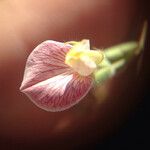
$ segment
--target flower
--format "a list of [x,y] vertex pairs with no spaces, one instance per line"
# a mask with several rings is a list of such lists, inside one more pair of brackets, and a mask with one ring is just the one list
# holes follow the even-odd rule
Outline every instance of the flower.
[[71,107],[78,103],[89,91],[93,84],[93,78],[92,73],[97,69],[97,65],[101,62],[103,58],[103,54],[99,51],[90,50],[89,40],[83,40],[79,42],[73,42],[63,43],[50,40],[44,42],[39,45],[32,51],[27,60],[23,80],[20,89],[22,92],[26,94],[29,98],[34,103],[39,107],[47,111],[51,111],[53,112],[57,111],[61,111]]

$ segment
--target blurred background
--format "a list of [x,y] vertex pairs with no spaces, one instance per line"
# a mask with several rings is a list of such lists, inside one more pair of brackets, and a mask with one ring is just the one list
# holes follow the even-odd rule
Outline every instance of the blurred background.
[[101,86],[92,89],[88,95],[78,104],[72,108],[63,112],[55,113],[46,112],[38,108],[23,94],[18,90],[22,81],[23,73],[26,59],[30,52],[40,43],[48,39],[59,41],[82,40],[80,39],[89,38],[93,47],[104,48],[120,43],[138,39],[145,17],[149,21],[150,18],[148,1],[144,0],[75,0],[42,0],[1,0],[0,3],[0,77],[0,149],[7,150],[42,149],[42,150],[51,149],[95,149],[117,149],[127,148],[125,149],[138,148],[145,149],[149,147],[149,101],[150,96],[148,87],[150,74],[149,63],[150,52],[149,51],[149,43],[150,35],[148,34],[144,52],[140,56],[133,59],[121,72]]

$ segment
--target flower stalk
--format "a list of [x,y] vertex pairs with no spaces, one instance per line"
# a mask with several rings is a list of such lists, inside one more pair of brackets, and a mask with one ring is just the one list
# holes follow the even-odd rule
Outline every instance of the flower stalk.
[[104,49],[104,59],[102,63],[102,64],[99,65],[99,69],[94,73],[95,83],[98,84],[102,83],[103,82],[117,73],[119,69],[120,69],[133,57],[139,55],[140,53],[144,48],[145,41],[146,37],[147,27],[147,22],[145,21],[143,25],[142,31],[140,36],[139,41],[133,41],[124,43]]

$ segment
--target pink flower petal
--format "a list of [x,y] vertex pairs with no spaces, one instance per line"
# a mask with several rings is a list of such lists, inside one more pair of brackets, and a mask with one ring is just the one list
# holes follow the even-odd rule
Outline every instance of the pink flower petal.
[[36,84],[24,90],[23,90],[32,101],[39,107],[45,109],[43,110],[52,111],[61,111],[70,107],[74,105],[80,101],[87,93],[90,90],[91,86],[91,79],[87,79],[87,78],[82,80],[78,77],[72,74],[62,74],[57,76],[46,80],[42,82]]
[[46,41],[41,44],[33,50],[33,51],[28,58],[26,65],[23,81],[20,90],[26,94],[37,106],[45,110],[50,111],[61,111],[70,107],[74,105],[80,101],[87,93],[90,89],[92,85],[92,78],[90,77],[82,77],[80,76],[72,70],[69,66],[64,63],[65,61],[65,56],[68,51],[71,47],[71,45],[53,41]]
[[20,89],[23,90],[23,89],[31,86],[39,82],[43,81],[52,77],[58,75],[62,73],[65,73],[67,69],[69,70],[68,66],[65,64],[64,63],[66,53],[71,47],[71,45],[53,41],[45,41],[35,48],[29,56],[27,61],[24,76],[24,78]]

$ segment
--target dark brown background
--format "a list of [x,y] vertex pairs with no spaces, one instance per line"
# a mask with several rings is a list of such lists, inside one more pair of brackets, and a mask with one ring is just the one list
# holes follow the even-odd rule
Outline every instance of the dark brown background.
[[[149,59],[150,55],[149,48],[149,40],[150,36],[148,34],[145,50],[139,58],[135,58],[123,71],[100,87],[91,91],[80,103],[71,109],[60,113],[49,113],[37,108],[34,104],[29,101],[27,97],[19,92],[19,87],[21,83],[25,62],[28,55],[35,46],[45,40],[50,39],[61,41],[78,40],[85,38],[90,38],[93,46],[104,48],[118,43],[137,39],[140,33],[142,22],[145,18],[149,18],[149,14],[148,1],[128,0],[77,0],[76,2],[69,0],[38,0],[1,0],[0,3],[0,89],[0,149],[16,150],[29,149],[84,149],[82,148],[93,149],[99,148],[110,149],[121,148],[132,149],[139,148],[144,149],[148,147],[149,115],[149,78],[150,74],[149,67]],[[137,65],[141,69],[137,73]]]

